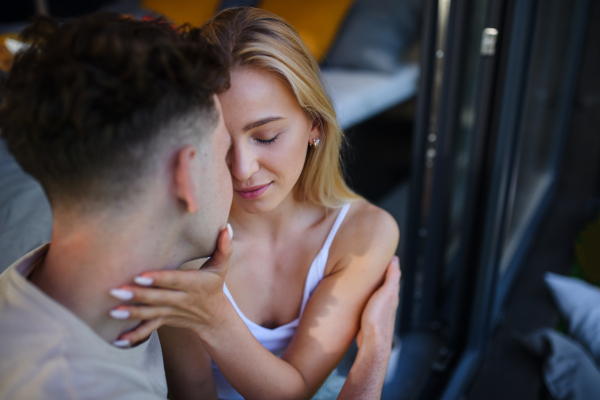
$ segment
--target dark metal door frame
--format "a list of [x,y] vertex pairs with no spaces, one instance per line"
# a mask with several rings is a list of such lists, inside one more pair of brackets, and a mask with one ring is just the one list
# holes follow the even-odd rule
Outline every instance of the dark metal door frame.
[[[478,102],[473,139],[469,150],[472,158],[468,167],[466,197],[463,206],[464,219],[460,232],[462,243],[455,260],[460,271],[461,295],[453,312],[456,323],[450,327],[446,343],[456,348],[456,360],[447,360],[447,366],[452,375],[443,395],[443,399],[454,399],[463,394],[488,350],[492,332],[504,302],[539,224],[553,196],[555,182],[551,185],[530,221],[503,280],[498,282],[498,271],[501,255],[501,239],[504,235],[508,187],[514,174],[513,158],[529,64],[536,9],[539,0],[488,0],[485,26],[495,28],[500,32],[495,57],[482,57],[478,75],[472,78],[478,81],[477,98]],[[416,330],[432,331],[439,315],[439,287],[443,267],[446,226],[451,179],[450,166],[453,143],[457,127],[459,78],[464,56],[461,38],[465,31],[465,16],[471,0],[452,0],[445,26],[440,24],[439,5],[451,0],[428,0],[425,7],[422,41],[421,78],[414,138],[413,159],[405,253],[400,321],[401,335]],[[554,171],[558,170],[570,109],[585,27],[588,0],[574,0],[578,2],[569,55],[573,61],[569,65],[564,85],[566,95],[562,100],[561,108],[564,112],[556,129],[561,138],[551,155]],[[444,35],[444,45],[439,49],[440,35]]]
[[[512,0],[507,5],[506,17],[501,30],[510,31],[510,37],[505,37],[502,46],[503,58],[495,87],[502,99],[489,109],[492,113],[488,151],[491,161],[484,169],[489,185],[481,194],[482,201],[489,192],[486,202],[485,221],[479,228],[481,250],[477,261],[479,273],[477,278],[475,298],[471,315],[468,346],[442,398],[446,400],[458,399],[464,394],[482,360],[489,350],[492,335],[501,314],[504,303],[534,238],[539,225],[553,198],[556,187],[556,178],[562,156],[562,151],[570,118],[577,74],[585,33],[589,0],[577,0],[569,44],[568,64],[562,86],[565,94],[561,99],[559,109],[562,114],[553,134],[558,136],[558,140],[551,154],[552,182],[527,223],[527,227],[520,238],[518,247],[512,256],[507,271],[501,282],[498,277],[502,251],[501,245],[505,227],[509,181],[515,178],[513,159],[522,112],[525,86],[531,54],[531,50],[538,0]],[[497,0],[497,6],[504,0]]]

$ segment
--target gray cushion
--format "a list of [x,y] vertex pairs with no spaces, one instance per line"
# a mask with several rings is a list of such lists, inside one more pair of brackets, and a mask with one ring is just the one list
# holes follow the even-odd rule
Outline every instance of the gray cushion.
[[420,22],[421,0],[357,0],[348,14],[323,64],[324,67],[334,67],[369,70],[389,73],[393,73],[397,69],[401,56],[410,45],[417,34]]
[[551,273],[545,273],[545,280],[562,314],[567,321],[569,333],[588,349],[600,366],[600,288],[589,284],[580,279],[563,276]]
[[334,68],[323,70],[323,84],[334,105],[340,126],[345,129],[370,117],[392,106],[410,98],[416,94],[420,71],[418,65],[413,63],[404,63],[399,65],[393,74],[380,73],[367,71],[356,71]]
[[600,398],[600,371],[597,366],[584,348],[572,338],[548,328],[544,328],[531,334],[520,340],[530,351],[539,356],[544,358],[543,371],[544,380],[549,391],[556,400],[588,400]]
[[0,273],[21,257],[37,247],[49,241],[51,237],[53,220],[49,203],[39,183],[23,171],[8,151],[4,140],[0,138]]

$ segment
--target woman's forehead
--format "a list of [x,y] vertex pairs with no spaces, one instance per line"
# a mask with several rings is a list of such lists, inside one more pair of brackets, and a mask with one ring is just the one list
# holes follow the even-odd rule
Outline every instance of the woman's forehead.
[[232,119],[236,119],[235,126],[236,130],[261,119],[272,117],[289,118],[291,114],[302,111],[291,91],[283,80],[272,72],[246,68],[244,69],[236,69],[231,72],[231,85],[228,90],[219,95],[225,119],[228,124],[233,123]]
[[226,92],[232,92],[239,96],[251,98],[262,97],[269,97],[277,96],[293,98],[293,95],[286,83],[278,74],[268,71],[252,68],[232,69],[231,76],[231,84],[230,89]]

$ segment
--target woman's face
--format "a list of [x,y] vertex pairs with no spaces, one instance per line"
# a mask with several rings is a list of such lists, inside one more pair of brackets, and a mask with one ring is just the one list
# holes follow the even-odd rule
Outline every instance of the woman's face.
[[231,88],[219,96],[222,107],[225,124],[232,137],[232,145],[228,158],[228,162],[233,182],[234,200],[242,209],[249,213],[261,213],[273,210],[290,194],[303,169],[309,143],[315,138],[320,138],[319,129],[300,107],[288,86],[275,74],[255,69],[236,69],[231,72]]

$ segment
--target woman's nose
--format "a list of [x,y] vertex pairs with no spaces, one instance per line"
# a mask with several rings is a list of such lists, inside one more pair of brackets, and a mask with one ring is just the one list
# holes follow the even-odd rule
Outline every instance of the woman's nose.
[[253,174],[259,170],[259,163],[256,156],[253,151],[244,144],[234,144],[231,148],[229,157],[230,161],[230,167],[231,173],[236,180],[243,182],[249,179]]

